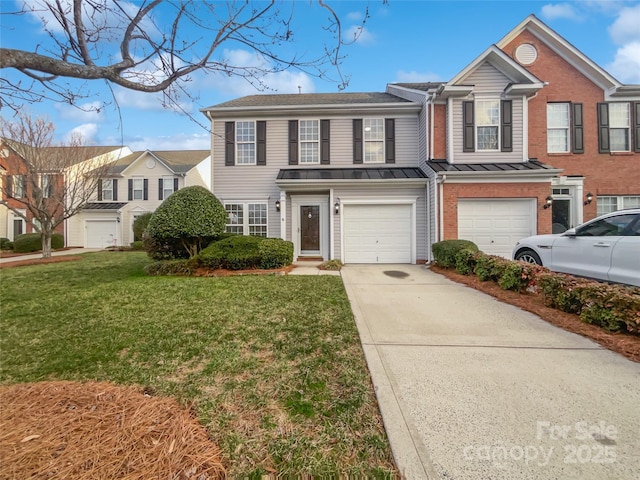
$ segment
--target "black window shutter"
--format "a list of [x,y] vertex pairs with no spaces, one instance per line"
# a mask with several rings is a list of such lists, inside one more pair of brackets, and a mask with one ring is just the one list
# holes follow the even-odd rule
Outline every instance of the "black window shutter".
[[632,103],[634,115],[633,123],[634,127],[634,140],[635,144],[634,151],[636,152],[640,152],[640,102],[637,102],[633,104]]
[[501,100],[501,152],[513,152],[513,131],[512,108],[512,100]]
[[97,195],[98,201],[102,201],[103,197],[102,190],[103,184],[102,180],[98,180],[97,193]]
[[8,198],[13,196],[13,187],[12,189],[14,177],[11,175],[10,175],[6,177],[6,188]]
[[178,178],[174,178],[173,181],[173,190],[174,192],[178,190]]
[[164,182],[162,178],[159,178],[158,181],[158,200],[163,200],[163,184]]
[[463,152],[475,152],[474,127],[474,101],[464,101],[462,107],[463,105]]
[[148,179],[144,179],[143,182],[143,198],[144,200],[148,200]]
[[353,119],[353,164],[363,164],[363,119]]
[[583,109],[583,103],[572,103],[572,152],[578,154],[584,153]]
[[129,179],[128,182],[128,200],[131,201],[133,200],[133,179]]
[[112,194],[113,201],[117,201],[118,199],[118,181],[117,179],[113,179],[112,182],[113,193]]
[[266,165],[266,121],[257,121],[256,123],[257,137],[257,146],[256,144],[257,152],[257,159],[256,161],[257,165]]
[[395,119],[385,119],[385,163],[395,163]]
[[298,165],[298,120],[289,120],[289,165]]
[[231,166],[235,165],[235,122],[225,122],[225,166]]
[[608,103],[598,103],[597,106],[598,128],[598,147],[600,153],[610,153],[609,132]]
[[321,142],[320,149],[320,163],[326,165],[330,164],[330,120],[326,119],[324,120],[320,120],[320,138]]

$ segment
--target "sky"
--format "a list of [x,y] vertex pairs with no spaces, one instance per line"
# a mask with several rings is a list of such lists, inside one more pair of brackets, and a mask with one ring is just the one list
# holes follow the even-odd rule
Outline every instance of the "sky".
[[[585,0],[573,2],[523,1],[411,1],[407,0],[328,1],[341,18],[344,39],[352,39],[368,9],[369,16],[357,41],[343,48],[342,72],[351,77],[346,92],[384,91],[387,83],[401,82],[446,81],[453,77],[487,48],[498,41],[530,14],[534,14],[622,83],[640,83],[640,1],[608,0]],[[208,131],[184,113],[163,108],[161,95],[129,91],[119,87],[107,88],[104,81],[96,80],[85,83],[75,82],[88,96],[77,101],[80,108],[52,100],[23,106],[33,115],[46,115],[57,126],[56,138],[63,142],[73,131],[82,133],[88,143],[102,145],[127,145],[133,150],[209,149],[210,139]],[[199,109],[246,95],[259,93],[314,93],[338,91],[337,83],[318,79],[299,71],[288,70],[260,78],[269,89],[261,92],[244,80],[219,74],[194,74],[186,87],[196,98],[182,98],[180,107],[206,126],[206,120]],[[318,54],[330,39],[323,27],[327,14],[312,0],[282,3],[282,11],[293,12],[296,27],[293,31],[293,41],[282,47],[282,52],[303,55]],[[11,15],[7,13],[42,0],[0,0],[0,41],[3,47],[33,51],[38,44],[42,50],[49,41],[38,18],[33,15]],[[266,62],[242,44],[224,45],[220,54],[230,61],[250,65]],[[0,77],[12,81],[23,78],[19,72],[3,68]],[[5,106],[0,112],[3,117],[10,120],[12,113]],[[139,3],[119,0],[120,4],[133,9]],[[198,38],[199,32],[188,31],[189,38]]]

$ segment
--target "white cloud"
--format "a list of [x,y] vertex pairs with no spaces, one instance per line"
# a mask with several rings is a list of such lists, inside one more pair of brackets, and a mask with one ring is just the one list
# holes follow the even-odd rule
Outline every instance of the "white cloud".
[[625,83],[636,83],[640,84],[640,41],[636,41],[627,44],[617,50],[614,61],[608,66],[608,70],[619,80]]
[[364,18],[364,14],[363,13],[358,11],[353,11],[355,12],[349,12],[346,16],[347,19],[351,21],[360,21]]
[[103,110],[103,104],[99,101],[94,101],[81,104],[76,106],[67,104],[55,103],[54,106],[62,119],[88,123],[91,122],[98,122],[102,121],[104,117]]
[[153,150],[203,150],[210,149],[211,145],[210,135],[208,133],[202,134],[194,134],[180,133],[171,136],[145,137],[139,137],[125,138],[125,144],[130,147],[132,151]]
[[162,92],[154,93],[147,93],[128,89],[120,87],[114,87],[115,97],[120,108],[132,108],[149,111],[163,111],[168,110],[170,111],[191,113],[194,109],[192,101],[178,98],[178,104],[177,106],[168,101]]
[[98,125],[95,123],[86,123],[72,129],[67,135],[66,138],[69,139],[75,136],[80,135],[84,139],[84,143],[88,145],[95,143],[95,138],[98,132]]
[[403,71],[398,71],[396,74],[396,82],[403,83],[412,83],[431,82],[435,82],[442,81],[442,78],[437,74],[431,72]]
[[543,6],[541,10],[541,15],[544,19],[549,20],[562,19],[577,20],[581,20],[582,18],[573,5],[566,3],[561,3],[559,4],[548,4]]
[[640,3],[634,7],[630,7],[621,9],[616,20],[609,28],[609,33],[614,42],[619,45],[623,45],[627,43],[640,40]]
[[375,36],[371,32],[371,31],[361,25],[355,25],[350,27],[343,32],[343,41],[347,43],[353,42],[359,45],[364,46],[369,46],[375,44]]

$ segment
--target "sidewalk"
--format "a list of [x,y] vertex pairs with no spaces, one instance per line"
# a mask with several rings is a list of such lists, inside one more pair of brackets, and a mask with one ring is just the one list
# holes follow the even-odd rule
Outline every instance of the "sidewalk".
[[[101,249],[95,248],[69,248],[71,249],[60,251],[52,252],[52,256],[75,255],[86,253],[96,252],[101,251]],[[34,259],[38,259],[42,258],[42,253],[35,253],[33,254],[27,254],[23,255],[0,258],[0,264],[15,262]]]
[[572,478],[590,480],[640,478],[640,365],[605,349],[591,341],[553,326],[534,315],[498,301],[480,292],[452,282],[422,266],[412,265],[348,265],[342,269],[342,277],[350,300],[396,464],[406,479],[491,479],[495,480],[564,479]]

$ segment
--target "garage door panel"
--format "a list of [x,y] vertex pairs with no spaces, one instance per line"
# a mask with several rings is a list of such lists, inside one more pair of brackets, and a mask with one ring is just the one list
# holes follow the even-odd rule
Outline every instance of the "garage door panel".
[[105,248],[114,245],[116,240],[117,224],[115,220],[88,220],[85,222],[86,230],[86,247],[91,248]]
[[344,261],[350,263],[410,263],[412,259],[411,251],[412,241],[412,214],[411,205],[373,205],[345,205],[343,209],[343,219]]
[[488,200],[458,200],[458,238],[470,240],[477,244],[480,249],[486,253],[510,258],[512,250],[518,240],[535,234],[534,219],[532,215],[532,200],[523,199]]

